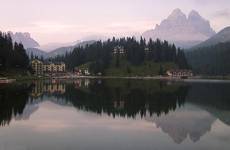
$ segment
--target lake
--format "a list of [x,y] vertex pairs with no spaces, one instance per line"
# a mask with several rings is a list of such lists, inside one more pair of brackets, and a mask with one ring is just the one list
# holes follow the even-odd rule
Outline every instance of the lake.
[[109,79],[105,80],[95,79],[92,80],[86,79],[62,81],[54,80],[35,81],[23,83],[17,83],[6,85],[0,85],[0,150],[108,150],[195,150],[230,150],[230,83],[220,82],[211,83],[207,82],[172,82],[148,80],[137,80]]

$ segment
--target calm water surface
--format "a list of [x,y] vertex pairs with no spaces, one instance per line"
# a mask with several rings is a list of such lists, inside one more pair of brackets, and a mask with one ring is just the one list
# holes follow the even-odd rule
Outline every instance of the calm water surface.
[[10,85],[0,85],[0,150],[104,150],[173,150],[201,150],[205,149],[210,150],[230,150],[230,83],[178,83],[154,81],[130,80],[88,80],[65,81],[34,81],[31,83],[17,83]]

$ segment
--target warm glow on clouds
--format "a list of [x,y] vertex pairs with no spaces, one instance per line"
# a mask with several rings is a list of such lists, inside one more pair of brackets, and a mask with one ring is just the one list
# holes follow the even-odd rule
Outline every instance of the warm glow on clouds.
[[[30,31],[30,32],[34,38],[40,39],[40,42],[45,43],[47,42],[45,41],[50,41],[50,37],[51,37],[53,41],[71,42],[72,39],[72,41],[83,38],[84,37],[92,35],[103,35],[107,37],[118,36],[128,36],[139,35],[139,34],[147,29],[150,29],[154,27],[152,26],[158,22],[151,21],[121,22],[112,22],[101,24],[96,24],[90,28],[90,24],[81,25],[69,24],[59,22],[45,21],[37,21],[32,23],[27,26],[18,28],[19,27],[13,27],[7,30],[15,31],[13,32],[20,31]],[[63,36],[67,37],[66,39],[64,38],[63,40]]]

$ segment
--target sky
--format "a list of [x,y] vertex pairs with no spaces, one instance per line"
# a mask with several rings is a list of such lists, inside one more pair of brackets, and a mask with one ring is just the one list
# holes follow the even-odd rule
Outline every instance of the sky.
[[167,17],[174,9],[179,8],[185,13],[187,14],[193,9],[198,11],[204,18],[209,20],[215,31],[218,31],[225,27],[230,25],[230,0],[0,0],[0,30],[6,32],[6,31],[21,32],[27,32],[31,33],[31,36],[42,45],[49,43],[63,43],[76,41],[88,36],[97,35],[102,36],[127,36],[138,35],[147,30],[154,28],[156,24],[160,24],[161,20]]

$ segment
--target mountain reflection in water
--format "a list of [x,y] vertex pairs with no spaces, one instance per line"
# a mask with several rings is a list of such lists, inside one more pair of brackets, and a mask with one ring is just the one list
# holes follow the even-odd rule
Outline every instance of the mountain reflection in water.
[[84,112],[88,112],[96,114],[102,117],[106,114],[108,116],[114,118],[120,118],[133,119],[140,118],[155,125],[172,138],[174,142],[179,144],[189,137],[194,142],[200,141],[201,137],[210,132],[215,121],[219,120],[225,125],[230,126],[230,92],[230,84],[188,83],[175,83],[156,81],[132,80],[98,80],[81,79],[73,81],[35,81],[32,83],[16,83],[16,84],[0,86],[0,123],[2,127],[10,125],[12,119],[17,121],[29,119],[31,114],[35,113],[39,108],[39,104],[46,101],[50,101],[61,106],[73,107]]

